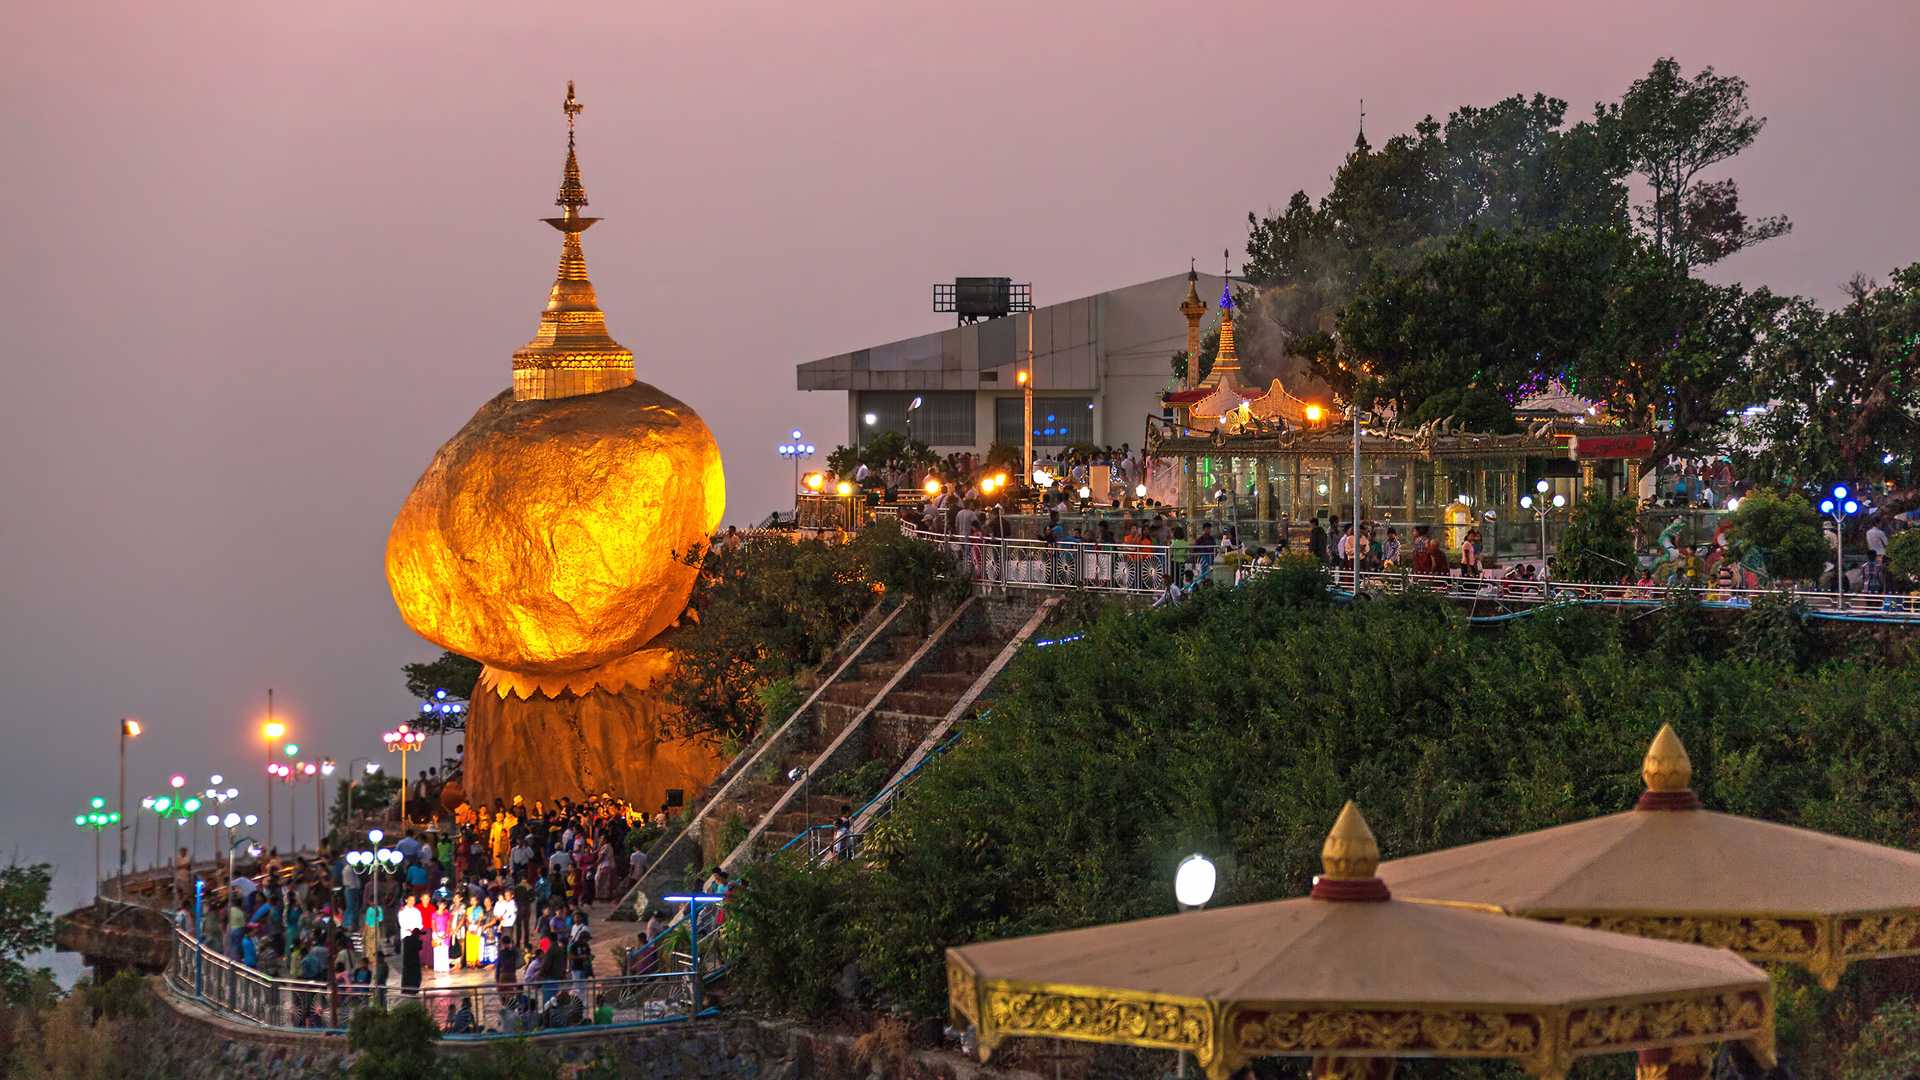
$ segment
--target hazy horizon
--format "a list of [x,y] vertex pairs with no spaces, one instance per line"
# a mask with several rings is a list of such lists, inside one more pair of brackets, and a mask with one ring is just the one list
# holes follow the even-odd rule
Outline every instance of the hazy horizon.
[[1296,188],[1318,196],[1353,141],[1360,97],[1375,145],[1428,115],[1538,90],[1567,100],[1576,120],[1666,56],[1746,77],[1766,132],[1731,168],[1749,213],[1790,215],[1795,231],[1716,267],[1714,276],[1835,301],[1845,280],[1920,260],[1911,107],[1920,96],[1913,3],[1616,4],[1598,11],[1512,2],[1300,9],[1234,0],[1193,8],[1083,1],[938,8],[852,0],[825,8],[739,3],[696,9],[586,3],[555,9],[458,5],[42,5],[17,8],[1,52],[10,163],[0,295],[15,404],[4,434],[5,651],[8,851],[60,861],[62,906],[86,894],[90,840],[69,823],[86,794],[113,794],[115,718],[139,714],[149,728],[128,759],[130,804],[175,772],[224,772],[260,807],[261,747],[253,727],[270,685],[302,744],[343,761],[378,751],[377,733],[409,711],[398,665],[437,653],[398,620],[381,572],[387,526],[434,449],[509,381],[510,353],[532,335],[560,247],[549,217],[564,155],[563,87],[572,78],[584,103],[578,151],[596,225],[585,250],[612,334],[635,352],[639,377],[689,402],[717,433],[730,482],[726,521],[746,524],[782,504],[792,473],[773,448],[796,426],[824,452],[844,438],[844,397],[794,391],[795,363],[939,328],[928,286],[959,274],[1011,274],[1047,303],[1243,256],[1247,213],[1281,206]]

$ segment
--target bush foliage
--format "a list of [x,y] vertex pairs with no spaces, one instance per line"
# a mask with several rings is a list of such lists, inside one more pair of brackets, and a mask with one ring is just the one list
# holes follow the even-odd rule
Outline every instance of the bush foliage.
[[800,968],[824,979],[855,963],[875,1003],[932,1017],[944,1009],[943,951],[947,946],[1174,912],[1171,878],[1180,858],[1195,850],[1210,853],[1223,871],[1216,904],[1295,897],[1307,891],[1325,833],[1346,799],[1359,800],[1389,859],[1628,809],[1641,790],[1640,761],[1660,724],[1672,721],[1691,750],[1696,788],[1713,808],[1906,847],[1920,834],[1920,671],[1805,661],[1792,612],[1769,613],[1775,625],[1738,646],[1685,610],[1633,621],[1582,608],[1539,615],[1496,631],[1471,630],[1454,610],[1419,596],[1329,607],[1318,569],[1298,564],[1245,585],[1149,612],[1105,611],[1071,645],[1023,651],[997,689],[994,707],[910,791],[858,878],[771,863],[751,870],[744,889],[740,978],[762,1001],[809,1013],[830,999],[820,986],[792,989]]

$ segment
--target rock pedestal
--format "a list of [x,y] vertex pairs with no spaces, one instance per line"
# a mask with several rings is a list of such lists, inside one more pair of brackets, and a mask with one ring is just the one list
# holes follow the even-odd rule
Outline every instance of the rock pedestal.
[[466,795],[477,806],[522,795],[529,803],[565,795],[577,799],[607,792],[623,798],[649,813],[662,807],[670,790],[679,789],[689,801],[710,783],[725,764],[715,747],[702,740],[670,737],[672,709],[659,687],[672,663],[670,651],[653,647],[581,676],[538,679],[486,668],[471,700],[467,732]]

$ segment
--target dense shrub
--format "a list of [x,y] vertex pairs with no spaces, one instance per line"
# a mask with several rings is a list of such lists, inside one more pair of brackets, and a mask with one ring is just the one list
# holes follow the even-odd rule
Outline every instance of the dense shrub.
[[[1591,817],[1632,806],[1645,747],[1662,722],[1673,722],[1691,749],[1700,794],[1714,808],[1910,847],[1920,831],[1920,671],[1833,663],[1796,668],[1798,640],[1778,640],[1790,612],[1764,613],[1774,627],[1741,648],[1704,649],[1698,639],[1726,633],[1679,610],[1660,631],[1588,608],[1548,612],[1495,631],[1470,630],[1456,611],[1419,596],[1329,608],[1312,568],[1300,567],[1152,612],[1109,611],[1091,620],[1079,642],[1022,652],[997,690],[995,705],[910,791],[858,879],[821,875],[768,888],[742,926],[742,956],[779,973],[854,959],[881,1003],[935,1016],[944,1009],[943,949],[952,945],[1173,912],[1172,869],[1187,852],[1207,851],[1222,868],[1219,904],[1298,896],[1307,888],[1325,832],[1345,799],[1359,799],[1390,858]],[[812,993],[794,997],[794,1009],[829,999]],[[799,930],[784,904],[799,904]]]

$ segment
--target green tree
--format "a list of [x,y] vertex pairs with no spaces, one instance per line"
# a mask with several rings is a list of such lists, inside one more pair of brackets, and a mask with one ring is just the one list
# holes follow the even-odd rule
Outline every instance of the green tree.
[[1453,404],[1467,390],[1479,391],[1483,421],[1511,430],[1510,406],[1503,423],[1490,395],[1507,394],[1541,373],[1560,373],[1575,367],[1583,349],[1606,319],[1609,290],[1621,264],[1633,258],[1633,238],[1618,230],[1559,229],[1547,231],[1463,233],[1425,251],[1403,268],[1375,271],[1338,317],[1338,352],[1310,357],[1315,372],[1343,395],[1393,404],[1402,416],[1434,416],[1446,405],[1426,406],[1429,399],[1446,395]]
[[32,1000],[36,985],[42,985],[47,975],[46,969],[28,967],[26,960],[53,946],[53,923],[47,904],[52,875],[52,866],[43,863],[29,864],[14,863],[0,869],[0,994],[7,1003],[19,1005]]
[[1747,359],[1774,329],[1784,301],[1763,289],[1751,292],[1738,285],[1718,286],[1688,276],[1640,244],[1634,257],[1620,261],[1603,284],[1603,315],[1585,343],[1568,383],[1588,398],[1602,402],[1634,424],[1654,430],[1653,459],[1714,448],[1727,426],[1727,413],[1745,404]]
[[1905,587],[1920,589],[1920,529],[1908,529],[1891,538],[1887,547],[1887,571],[1896,582]]
[[1920,262],[1895,271],[1884,286],[1857,277],[1848,287],[1848,300],[1839,310],[1828,312],[1805,300],[1795,301],[1783,311],[1778,332],[1766,336],[1753,356],[1751,401],[1762,408],[1750,419],[1755,445],[1750,451],[1753,473],[1784,483],[1821,484],[1838,478],[1861,482],[1911,477],[1920,440]]
[[432,661],[406,664],[402,668],[408,692],[415,698],[424,699],[441,689],[464,700],[469,698],[481,674],[482,666],[479,662],[444,650],[441,655]]
[[686,557],[701,567],[689,605],[699,618],[669,633],[677,661],[665,687],[666,699],[678,708],[676,724],[683,734],[711,733],[747,741],[758,731],[764,715],[759,693],[764,686],[819,662],[873,600],[867,574],[851,546],[755,535],[734,548],[719,546]]
[[1649,233],[1654,248],[1683,270],[1715,262],[1734,252],[1789,231],[1790,223],[1782,215],[1749,221],[1739,206],[1737,184],[1731,179],[1707,183],[1700,174],[1751,147],[1766,121],[1752,114],[1744,78],[1717,74],[1710,66],[1689,79],[1672,57],[1657,59],[1647,75],[1632,84],[1618,104],[1596,106],[1599,127],[1613,151],[1651,189],[1649,204],[1635,208],[1635,217]]
[[1729,555],[1749,564],[1763,565],[1767,573],[1779,580],[1803,580],[1818,576],[1828,559],[1830,546],[1822,533],[1819,517],[1805,498],[1788,492],[1756,490],[1742,498],[1739,508],[1728,518],[1727,541]]
[[348,1044],[355,1054],[350,1074],[357,1080],[419,1080],[441,1075],[435,1055],[435,1044],[441,1034],[426,1009],[417,1002],[404,1002],[392,1008],[364,1007],[353,1012],[348,1031]]
[[1632,536],[1637,523],[1637,501],[1630,496],[1610,497],[1597,489],[1588,489],[1570,513],[1556,561],[1556,575],[1578,581],[1614,581],[1638,568]]

